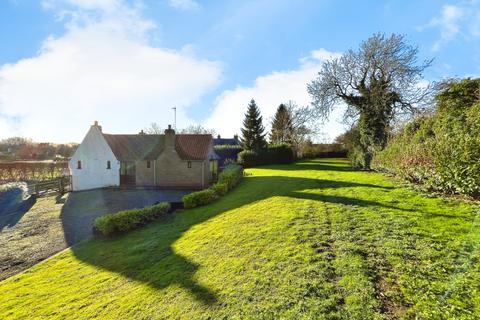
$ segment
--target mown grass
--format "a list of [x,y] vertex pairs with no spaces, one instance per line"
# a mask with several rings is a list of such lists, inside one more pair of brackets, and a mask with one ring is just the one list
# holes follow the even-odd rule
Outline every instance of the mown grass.
[[96,318],[119,319],[156,319],[173,318],[196,319],[256,318],[261,319],[384,319],[407,318],[430,319],[479,319],[480,312],[479,226],[477,222],[478,209],[475,203],[445,198],[429,198],[409,189],[397,187],[391,179],[375,173],[351,171],[344,160],[327,159],[252,169],[237,188],[218,201],[207,206],[184,211],[148,227],[117,239],[92,240],[76,246],[20,274],[0,283],[0,319],[30,318],[77,319]]

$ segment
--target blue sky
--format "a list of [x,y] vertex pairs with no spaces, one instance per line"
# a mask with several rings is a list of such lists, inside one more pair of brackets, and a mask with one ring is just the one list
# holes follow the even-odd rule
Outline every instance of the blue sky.
[[[161,0],[149,1],[94,0],[4,0],[0,5],[0,138],[15,135],[27,136],[39,141],[80,141],[91,123],[98,119],[106,131],[135,133],[153,121],[163,126],[173,122],[172,105],[178,108],[178,127],[199,123],[213,128],[222,135],[232,135],[239,131],[243,114],[250,99],[256,99],[267,122],[280,102],[292,100],[301,105],[309,104],[306,86],[325,60],[337,56],[377,32],[404,34],[410,42],[419,46],[421,59],[434,58],[434,64],[424,75],[430,82],[445,77],[479,76],[480,72],[480,3],[476,1],[333,1],[310,0],[226,1]],[[325,124],[319,125],[324,134],[319,139],[331,139],[342,131],[339,111]]]

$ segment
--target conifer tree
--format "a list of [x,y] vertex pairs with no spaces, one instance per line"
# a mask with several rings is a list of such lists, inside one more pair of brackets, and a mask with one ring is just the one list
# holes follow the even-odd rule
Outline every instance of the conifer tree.
[[245,150],[258,150],[266,147],[266,143],[262,116],[260,114],[258,107],[253,98],[248,106],[247,114],[246,112],[245,117],[243,121],[243,128],[241,129],[242,135],[242,140],[241,138],[242,145]]
[[293,132],[292,121],[290,113],[286,106],[281,103],[277,109],[276,113],[272,122],[272,126],[270,136],[270,142],[274,144],[283,143],[291,143],[292,134]]

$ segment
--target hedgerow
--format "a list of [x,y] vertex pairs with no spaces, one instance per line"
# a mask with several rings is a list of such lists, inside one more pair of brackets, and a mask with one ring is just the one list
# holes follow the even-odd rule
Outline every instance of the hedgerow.
[[167,202],[163,202],[156,205],[144,208],[127,210],[101,216],[95,219],[94,223],[94,227],[97,231],[106,236],[116,234],[121,234],[141,227],[154,220],[155,220],[164,215],[169,211],[171,205]]
[[220,197],[224,195],[230,190],[237,185],[243,176],[243,169],[241,165],[235,164],[230,164],[220,173],[217,184],[216,182],[211,188],[191,193],[184,196],[182,200],[185,208],[192,208],[208,204],[216,200]]
[[286,144],[278,144],[276,145],[270,145],[265,149],[257,150],[255,151],[251,150],[247,150],[241,151],[238,155],[238,161],[244,168],[259,166],[259,165],[280,164],[285,164],[292,163],[295,159],[295,155],[294,151],[290,145]]
[[226,166],[222,172],[220,173],[217,184],[226,184],[227,186],[227,191],[230,190],[237,185],[243,176],[243,167],[239,165],[233,164],[229,164],[231,165]]
[[211,189],[206,189],[199,191],[195,192],[185,195],[182,199],[184,207],[185,208],[194,208],[200,206],[205,205],[214,201],[219,198],[217,194],[216,194],[215,190]]
[[429,189],[449,193],[463,194],[476,197],[480,196],[480,79],[473,80],[466,79],[459,82],[449,83],[437,96],[437,110],[433,114],[417,118],[402,129],[400,133],[394,136],[383,151],[377,153],[373,162],[374,168],[391,172],[415,183],[420,183]]

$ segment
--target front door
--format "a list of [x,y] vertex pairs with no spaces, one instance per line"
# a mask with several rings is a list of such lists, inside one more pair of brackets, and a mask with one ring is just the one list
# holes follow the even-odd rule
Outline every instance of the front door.
[[120,169],[120,184],[123,185],[134,185],[135,183],[135,162],[125,161],[126,162],[121,162]]

